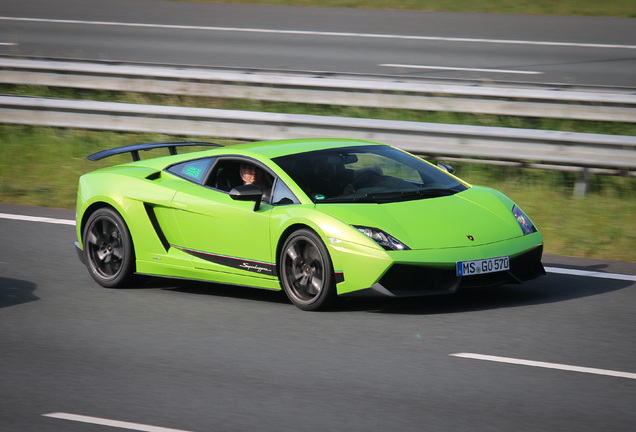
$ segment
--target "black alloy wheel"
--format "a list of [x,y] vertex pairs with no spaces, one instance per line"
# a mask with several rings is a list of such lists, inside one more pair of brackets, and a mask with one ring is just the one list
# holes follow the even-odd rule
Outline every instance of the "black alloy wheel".
[[134,251],[129,231],[122,217],[112,208],[105,207],[97,210],[90,216],[86,224],[83,235],[83,245],[88,269],[94,280],[104,287],[114,288],[124,286],[132,281],[134,270]]
[[308,229],[302,229],[295,232],[287,238],[282,249],[279,262],[281,283],[286,294],[292,303],[303,310],[311,311],[325,308],[335,298],[335,281],[333,268],[328,251],[318,235]]

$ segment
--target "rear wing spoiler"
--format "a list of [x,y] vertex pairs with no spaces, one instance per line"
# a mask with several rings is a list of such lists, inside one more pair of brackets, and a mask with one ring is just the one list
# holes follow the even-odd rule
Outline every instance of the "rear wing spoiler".
[[171,155],[177,155],[177,147],[188,146],[216,146],[220,147],[223,145],[208,142],[186,141],[175,141],[173,142],[160,142],[137,144],[120,147],[101,151],[87,156],[87,159],[94,161],[100,160],[112,156],[125,153],[131,153],[133,161],[140,161],[139,151],[146,151],[159,148],[168,148]]

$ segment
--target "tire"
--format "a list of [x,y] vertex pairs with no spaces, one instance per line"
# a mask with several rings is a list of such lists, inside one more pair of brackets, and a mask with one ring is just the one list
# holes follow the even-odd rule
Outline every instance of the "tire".
[[133,281],[135,267],[134,263],[135,259],[132,241],[128,228],[120,215],[113,208],[105,207],[97,210],[89,217],[83,232],[83,243],[86,264],[90,274],[97,283],[105,287],[112,288],[125,287]]
[[329,254],[324,244],[316,233],[306,229],[300,229],[289,236],[282,247],[279,259],[280,275],[281,284],[286,295],[294,305],[303,310],[312,311],[326,308],[334,299],[336,295],[334,272]]

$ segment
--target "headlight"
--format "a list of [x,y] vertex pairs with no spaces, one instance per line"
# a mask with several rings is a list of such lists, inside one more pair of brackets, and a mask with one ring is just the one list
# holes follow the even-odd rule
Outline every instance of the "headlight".
[[530,234],[538,231],[533,224],[523,211],[515,205],[512,210],[513,214],[520,226],[522,230],[524,235]]
[[386,250],[410,250],[410,248],[392,236],[385,232],[380,229],[362,226],[353,226],[358,230],[376,242]]

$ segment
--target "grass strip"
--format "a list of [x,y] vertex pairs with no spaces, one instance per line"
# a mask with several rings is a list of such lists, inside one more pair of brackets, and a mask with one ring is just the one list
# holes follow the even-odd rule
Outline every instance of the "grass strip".
[[476,1],[472,0],[364,0],[222,0],[195,0],[199,2],[222,3],[237,3],[292,6],[335,7],[379,9],[462,12],[521,14],[562,15],[636,17],[636,6],[632,0],[607,0],[603,2],[596,0],[535,0],[531,1],[501,0]]

